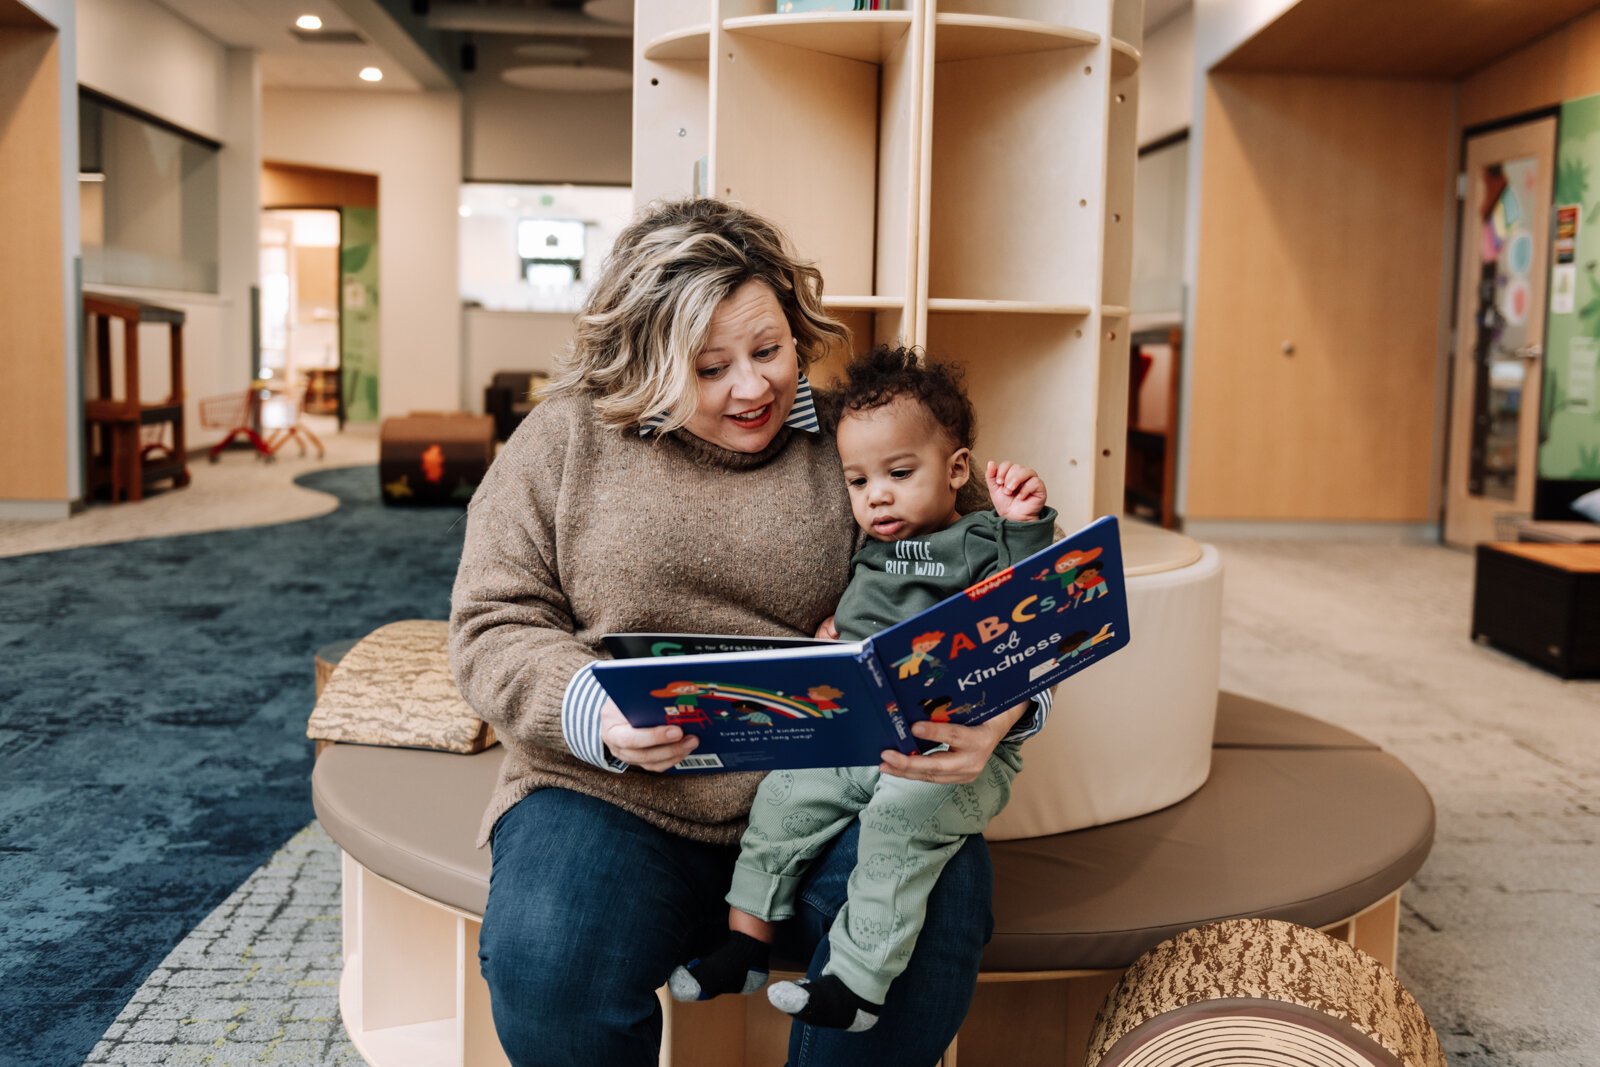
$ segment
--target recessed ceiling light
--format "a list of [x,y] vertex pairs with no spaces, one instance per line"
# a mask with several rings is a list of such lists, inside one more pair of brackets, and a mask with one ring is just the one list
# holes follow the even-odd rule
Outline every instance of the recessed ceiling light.
[[322,19],[318,16],[313,14],[307,14],[297,17],[295,25],[302,30],[313,31],[320,30],[323,25]]
[[359,75],[362,80],[369,82],[377,82],[382,80],[383,76],[383,72],[379,68],[370,66],[362,69]]

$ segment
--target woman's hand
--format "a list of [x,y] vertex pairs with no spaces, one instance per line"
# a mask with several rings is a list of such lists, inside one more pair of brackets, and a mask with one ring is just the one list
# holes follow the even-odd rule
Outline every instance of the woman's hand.
[[831,615],[819,625],[816,631],[815,636],[820,639],[833,640],[839,640],[839,635],[835,625],[835,616]]
[[1004,520],[1020,522],[1036,520],[1043,510],[1047,497],[1043,481],[1033,469],[1007,461],[1000,462],[988,461],[985,472],[987,487],[997,515]]
[[601,707],[601,739],[613,756],[625,763],[653,772],[666,771],[678,763],[698,746],[699,738],[693,735],[685,736],[681,727],[670,725],[641,729],[631,725],[609,697]]
[[923,721],[914,724],[910,730],[917,738],[947,745],[949,750],[925,755],[906,755],[894,750],[884,750],[880,771],[899,777],[942,784],[964,784],[975,780],[1000,742],[1032,704],[1023,702],[977,725],[964,725]]

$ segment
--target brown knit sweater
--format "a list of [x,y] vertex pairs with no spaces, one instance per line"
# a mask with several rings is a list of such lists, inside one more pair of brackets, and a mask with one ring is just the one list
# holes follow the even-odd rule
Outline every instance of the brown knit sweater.
[[642,771],[606,772],[570,755],[561,729],[560,708],[568,682],[584,664],[603,655],[598,639],[606,632],[652,631],[809,636],[834,609],[847,581],[856,532],[832,436],[782,428],[768,449],[754,455],[723,450],[680,430],[657,440],[599,426],[587,399],[563,396],[540,404],[507,443],[473,498],[451,613],[451,660],[458,686],[479,715],[493,725],[508,752],[478,838],[482,846],[499,816],[538,787],[559,786],[606,800],[673,833],[705,842],[734,843],[740,835],[760,774],[673,776]]

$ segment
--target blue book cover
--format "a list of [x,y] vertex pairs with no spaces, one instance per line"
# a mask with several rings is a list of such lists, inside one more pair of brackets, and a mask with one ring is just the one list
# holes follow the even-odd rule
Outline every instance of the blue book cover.
[[1125,646],[1130,639],[1117,519],[1107,516],[1022,561],[861,642],[791,643],[750,651],[681,654],[697,648],[742,647],[765,639],[714,635],[607,635],[606,642],[615,655],[641,657],[596,662],[594,675],[629,721],[638,728],[674,724],[700,737],[698,748],[671,773],[877,765],[884,748],[913,753],[929,746],[910,735],[910,724],[925,719],[973,725],[1041,692]]

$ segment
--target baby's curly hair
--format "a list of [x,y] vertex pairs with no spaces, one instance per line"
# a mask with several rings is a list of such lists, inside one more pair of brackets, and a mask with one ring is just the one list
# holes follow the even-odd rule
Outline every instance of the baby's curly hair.
[[916,401],[956,448],[973,448],[977,426],[974,410],[963,388],[961,368],[953,364],[921,360],[917,349],[884,345],[855,359],[845,369],[845,378],[835,397],[832,425],[849,413],[866,411],[881,407],[903,397]]

